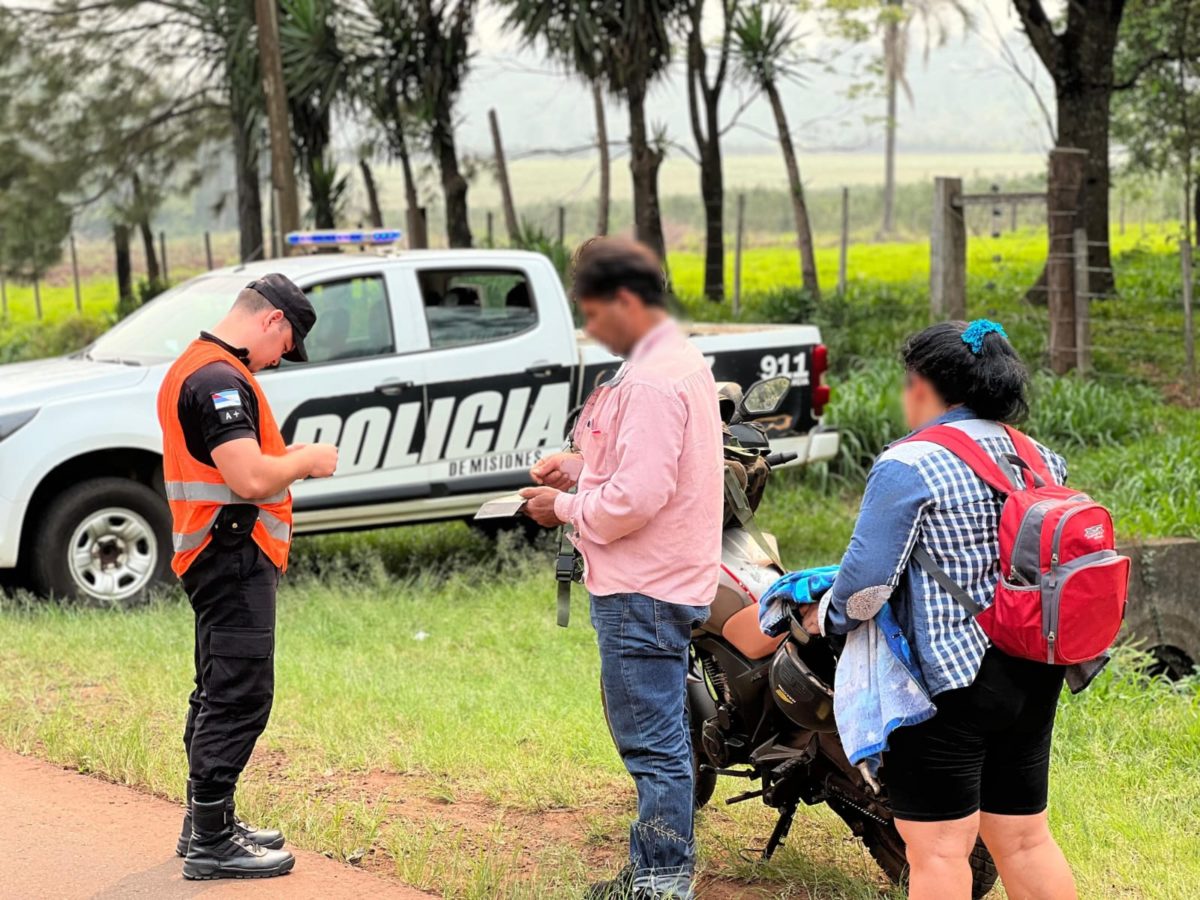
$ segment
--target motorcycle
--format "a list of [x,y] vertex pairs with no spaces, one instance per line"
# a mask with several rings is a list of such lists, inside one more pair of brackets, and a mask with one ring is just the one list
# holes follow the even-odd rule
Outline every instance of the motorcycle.
[[[780,814],[761,856],[769,860],[789,834],[799,804],[825,804],[844,821],[891,880],[901,885],[908,878],[905,848],[888,803],[886,765],[873,777],[864,766],[852,766],[842,748],[833,714],[834,673],[843,639],[809,636],[795,612],[787,632],[770,638],[759,627],[759,597],[785,572],[774,536],[760,529],[753,515],[773,469],[797,459],[797,453],[772,453],[767,433],[755,423],[776,414],[791,384],[787,377],[759,380],[742,394],[735,384],[721,386],[722,417],[726,427],[726,515],[719,583],[708,620],[693,632],[687,688],[697,808],[705,806],[713,797],[718,777],[746,779],[759,785],[725,800],[728,805],[759,799]],[[993,859],[980,840],[970,858],[975,899],[987,894],[998,879]],[[750,475],[746,478],[736,477],[739,465]]]

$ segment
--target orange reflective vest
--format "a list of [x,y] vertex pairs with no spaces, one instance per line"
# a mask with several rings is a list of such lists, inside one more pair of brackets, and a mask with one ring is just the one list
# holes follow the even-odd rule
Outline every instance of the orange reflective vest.
[[225,362],[243,374],[253,388],[258,402],[260,448],[265,455],[284,456],[286,446],[263,392],[250,371],[241,361],[211,341],[195,340],[168,370],[158,395],[158,416],[163,433],[164,481],[173,520],[173,571],[181,577],[211,540],[211,530],[222,507],[233,504],[252,504],[259,507],[259,516],[253,528],[252,537],[270,560],[282,570],[286,569],[293,521],[291,494],[287,489],[269,498],[252,500],[239,496],[226,485],[218,469],[197,460],[189,453],[178,413],[180,394],[187,377],[212,362]]

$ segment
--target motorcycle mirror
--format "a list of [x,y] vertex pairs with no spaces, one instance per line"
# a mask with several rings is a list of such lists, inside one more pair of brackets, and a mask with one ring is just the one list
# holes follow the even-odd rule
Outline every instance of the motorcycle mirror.
[[766,416],[776,412],[781,406],[791,386],[791,379],[786,376],[776,376],[758,381],[747,389],[739,405],[743,416],[747,418]]

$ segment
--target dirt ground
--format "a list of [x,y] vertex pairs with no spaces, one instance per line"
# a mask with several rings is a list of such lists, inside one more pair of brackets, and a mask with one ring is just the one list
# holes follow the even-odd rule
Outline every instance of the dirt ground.
[[270,880],[189,882],[181,876],[181,861],[174,855],[174,838],[182,821],[180,806],[0,749],[0,893],[0,898],[51,900],[113,900],[144,897],[165,900],[200,897],[209,900],[252,896],[257,900],[337,900],[341,898],[370,898],[374,900],[427,900],[433,896],[310,852],[293,850],[298,860],[291,874]]

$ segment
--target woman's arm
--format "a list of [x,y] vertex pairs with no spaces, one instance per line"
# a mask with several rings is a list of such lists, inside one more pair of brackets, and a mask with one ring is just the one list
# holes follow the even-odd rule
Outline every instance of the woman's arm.
[[863,621],[872,617],[891,596],[899,582],[919,533],[926,511],[933,502],[932,494],[919,472],[905,461],[885,458],[876,463],[869,474],[863,500],[850,544],[841,561],[835,582],[821,602],[818,617],[823,632],[847,633]]

